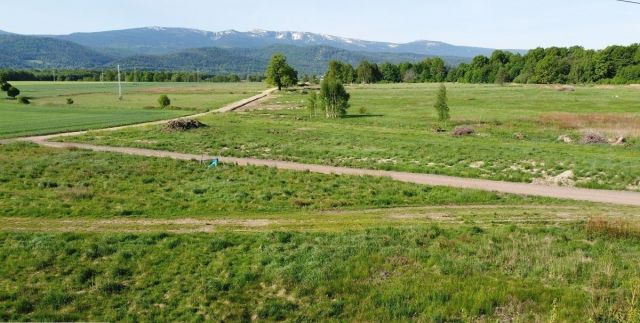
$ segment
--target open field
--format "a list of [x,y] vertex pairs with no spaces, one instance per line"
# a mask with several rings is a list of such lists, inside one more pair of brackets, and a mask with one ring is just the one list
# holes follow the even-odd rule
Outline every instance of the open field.
[[[0,99],[0,138],[4,138],[80,130],[85,130],[173,118],[217,108],[257,93],[265,89],[265,85],[258,83],[163,83],[159,84],[141,83],[123,83],[123,101],[117,99],[117,83],[80,83],[14,82],[15,86],[21,89],[23,95],[31,98],[31,105],[20,105],[16,101]],[[167,94],[172,100],[173,109],[156,109],[159,94]],[[66,105],[66,98],[73,98],[74,105]]]
[[[201,162],[42,147],[31,143],[0,144],[0,298],[0,321],[315,321],[556,322],[560,321],[637,322],[640,317],[640,208],[401,183],[387,178],[328,175],[225,163],[211,170]],[[200,118],[208,127],[182,132],[166,132],[158,126],[99,132],[54,140],[161,149],[203,154],[276,159],[365,168],[398,170],[517,181],[553,182],[552,177],[570,170],[575,175],[555,184],[638,190],[640,143],[631,130],[625,134],[630,140],[622,146],[556,143],[562,133],[578,138],[587,127],[603,132],[636,127],[638,90],[630,87],[597,88],[578,87],[575,92],[560,92],[551,87],[514,87],[449,85],[453,119],[447,130],[459,125],[472,125],[478,134],[460,139],[434,131],[433,84],[360,86],[349,88],[353,98],[350,117],[336,120],[312,117],[301,107],[306,97],[298,91],[284,92],[234,113],[210,115]],[[257,93],[265,88],[221,89],[213,95],[199,86],[235,86],[190,84],[158,89],[149,85],[141,86],[138,105],[148,96],[152,105],[161,91],[190,104],[188,112],[203,111]],[[27,110],[54,98],[52,85],[35,85],[41,96]],[[86,111],[100,109],[99,94],[86,94],[96,100]],[[514,139],[514,133],[524,133],[524,139]]]
[[226,164],[208,171],[207,165],[195,161],[189,162],[82,151],[41,148],[31,144],[0,145],[0,197],[0,208],[4,215],[21,216],[50,216],[57,217],[80,216],[110,217],[117,216],[172,217],[196,216],[212,218],[241,213],[274,212],[315,209],[328,210],[339,208],[368,208],[417,205],[531,203],[560,204],[564,202],[550,199],[531,199],[501,194],[408,184],[382,178],[328,175],[282,171],[261,167],[240,167]]
[[[511,181],[571,185],[582,187],[640,191],[640,168],[636,165],[640,157],[640,139],[635,137],[640,126],[629,121],[639,118],[636,103],[640,98],[640,90],[635,87],[577,87],[574,92],[563,92],[552,86],[448,85],[452,120],[445,128],[449,131],[456,126],[471,126],[477,131],[473,137],[454,138],[448,132],[438,133],[431,130],[437,125],[433,107],[435,86],[431,84],[355,86],[351,88],[352,104],[349,118],[328,120],[320,116],[310,117],[303,107],[306,96],[299,91],[285,92],[245,113],[209,116],[200,119],[210,127],[189,132],[167,134],[158,127],[125,130],[107,135],[98,132],[63,140],[97,144],[169,150],[202,154],[284,160],[329,165],[428,173]],[[627,145],[580,144],[581,136],[588,131],[599,131],[610,139],[626,135]],[[575,142],[569,144],[558,142],[559,135],[571,136]]]
[[411,228],[345,229],[334,233],[283,231],[244,233],[220,232],[215,234],[117,233],[102,234],[0,233],[0,257],[5,265],[0,268],[0,320],[64,321],[80,320],[107,321],[136,320],[187,321],[200,320],[231,321],[249,320],[396,321],[608,321],[635,322],[640,310],[637,299],[640,290],[638,237],[616,238],[575,223],[550,226],[439,224],[416,224]]

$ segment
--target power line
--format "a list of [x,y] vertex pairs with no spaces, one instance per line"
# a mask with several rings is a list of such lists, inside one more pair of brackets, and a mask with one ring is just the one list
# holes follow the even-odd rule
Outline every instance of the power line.
[[628,3],[635,4],[639,4],[640,6],[640,2],[633,1],[629,0],[617,0],[615,1]]

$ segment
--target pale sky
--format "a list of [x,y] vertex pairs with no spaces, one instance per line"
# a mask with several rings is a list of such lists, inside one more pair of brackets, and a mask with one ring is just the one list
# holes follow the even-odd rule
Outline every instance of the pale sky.
[[407,42],[415,40],[435,40],[454,44],[498,48],[520,48],[525,49],[537,47],[582,45],[588,48],[601,48],[614,44],[625,45],[640,42],[640,6],[611,0],[442,0],[438,1],[424,0],[323,0],[319,1],[291,0],[260,1],[254,0],[56,0],[22,0],[18,1],[0,0],[3,11],[0,21],[0,30],[24,34],[60,34],[155,26],[196,28],[211,31],[232,29],[243,31],[255,29],[305,31],[369,40],[397,42]]

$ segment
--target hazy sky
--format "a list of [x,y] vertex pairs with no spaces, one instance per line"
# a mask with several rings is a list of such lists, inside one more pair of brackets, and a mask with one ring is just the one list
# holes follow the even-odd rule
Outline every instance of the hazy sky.
[[308,31],[371,40],[402,42],[417,40],[437,40],[459,45],[469,45],[500,48],[531,48],[539,46],[557,46],[580,45],[590,48],[601,48],[611,44],[627,44],[640,42],[640,6],[609,0],[441,0],[437,1],[419,0],[324,0],[318,1],[292,0],[254,1],[246,0],[70,0],[13,0],[9,8],[5,4],[0,23],[0,30],[26,34],[62,34],[80,31],[98,31],[150,26],[185,27],[216,31],[231,29],[246,31],[253,29]]

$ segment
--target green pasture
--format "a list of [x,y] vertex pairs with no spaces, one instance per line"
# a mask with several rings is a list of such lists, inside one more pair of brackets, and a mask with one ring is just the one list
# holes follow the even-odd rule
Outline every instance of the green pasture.
[[[576,87],[573,92],[560,91],[552,86],[448,85],[452,120],[447,123],[437,123],[434,107],[436,86],[432,84],[386,84],[348,87],[352,97],[348,117],[339,119],[326,119],[321,115],[310,116],[304,107],[308,90],[284,91],[262,105],[262,109],[249,112],[207,116],[200,119],[210,127],[187,132],[165,133],[160,126],[119,131],[108,135],[98,132],[63,140],[109,145],[139,147],[215,155],[285,160],[320,164],[405,171],[522,182],[536,181],[553,183],[559,175],[570,175],[568,184],[582,187],[627,190],[640,190],[640,142],[636,135],[640,133],[640,126],[631,121],[640,119],[640,90],[633,87]],[[605,144],[581,144],[581,137],[588,131],[595,131],[612,140],[622,135],[626,136],[627,144],[620,146]],[[604,120],[602,125],[597,124],[570,128],[553,118],[586,117]],[[452,137],[451,130],[458,126],[473,127],[475,135],[459,138]],[[561,134],[573,138],[573,143],[567,144],[556,140]]]
[[[227,104],[256,94],[266,87],[261,83],[123,83],[123,99],[119,101],[117,83],[41,82],[14,82],[13,84],[21,90],[21,95],[31,98],[31,105],[21,105],[16,100],[0,99],[0,138],[4,138],[100,128],[173,118],[219,108]],[[167,94],[172,101],[172,107],[168,109],[158,109],[157,98],[162,94]],[[66,103],[67,98],[71,98],[74,102],[71,106]]]

